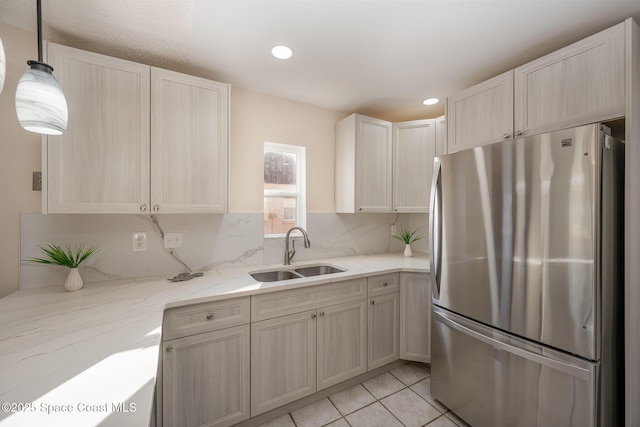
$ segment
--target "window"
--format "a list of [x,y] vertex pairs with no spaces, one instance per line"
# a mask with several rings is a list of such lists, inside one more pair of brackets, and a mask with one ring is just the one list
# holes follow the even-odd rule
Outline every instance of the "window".
[[305,167],[305,147],[265,142],[264,147],[264,233],[265,237],[283,237],[291,227],[297,226],[306,227],[305,178],[306,174]]

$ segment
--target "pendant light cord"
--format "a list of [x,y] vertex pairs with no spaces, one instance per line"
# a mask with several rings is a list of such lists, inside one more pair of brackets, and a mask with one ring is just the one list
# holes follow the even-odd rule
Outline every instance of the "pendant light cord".
[[41,0],[37,0],[37,24],[38,46],[38,62],[43,62],[42,45],[42,28],[41,5]]

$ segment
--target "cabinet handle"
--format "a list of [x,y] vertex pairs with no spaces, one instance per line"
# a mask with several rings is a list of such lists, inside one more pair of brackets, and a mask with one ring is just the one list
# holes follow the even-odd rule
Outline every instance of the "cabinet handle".
[[316,314],[312,314],[311,317],[313,319],[314,319],[318,316]]
[[173,349],[173,348],[170,344],[166,349],[167,352],[171,352]]
[[325,315],[325,313],[321,311],[319,314],[321,317]]
[[362,208],[361,207],[357,210],[362,211]]
[[213,314],[209,313],[208,315],[207,313],[206,319],[209,320],[213,319],[214,315],[213,317]]
[[503,133],[503,138],[505,139],[509,139],[511,138],[510,134],[506,133],[504,135]]
[[388,285],[389,284],[385,281],[384,283],[383,281],[383,287],[387,287]]
[[145,212],[147,210],[147,206],[146,204],[142,204],[140,207],[140,211]]
[[375,303],[374,299],[373,301],[372,299],[370,302],[371,305],[374,305]]
[[158,212],[160,210],[160,206],[157,204],[153,206],[153,210],[154,212]]
[[523,132],[521,131],[516,131],[515,135],[518,136],[522,136]]

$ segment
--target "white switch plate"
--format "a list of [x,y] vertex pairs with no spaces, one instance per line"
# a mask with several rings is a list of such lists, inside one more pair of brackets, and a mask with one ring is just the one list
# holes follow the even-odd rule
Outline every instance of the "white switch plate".
[[146,251],[148,247],[147,242],[147,236],[145,232],[134,232],[132,235],[132,247],[133,251]]
[[182,247],[183,241],[183,233],[170,233],[166,232],[165,234],[164,232],[164,248],[178,248]]
[[395,225],[391,225],[390,230],[391,228],[391,235],[393,236],[397,235],[397,230]]

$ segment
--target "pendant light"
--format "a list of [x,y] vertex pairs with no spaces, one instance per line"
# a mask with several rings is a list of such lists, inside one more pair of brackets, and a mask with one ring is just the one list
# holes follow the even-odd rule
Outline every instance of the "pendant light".
[[41,0],[37,0],[38,60],[30,60],[26,62],[31,68],[24,73],[17,86],[15,103],[17,116],[22,128],[32,132],[53,135],[61,135],[66,131],[68,116],[67,104],[61,88],[52,73],[53,68],[42,61],[42,35]]

